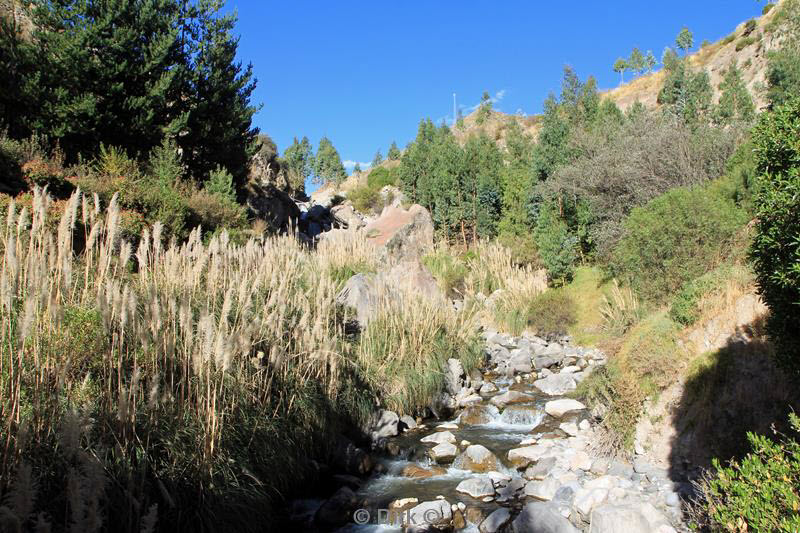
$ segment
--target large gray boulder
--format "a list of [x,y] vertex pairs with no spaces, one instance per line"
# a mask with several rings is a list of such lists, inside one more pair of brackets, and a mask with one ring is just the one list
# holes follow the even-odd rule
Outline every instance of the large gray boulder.
[[407,512],[402,514],[402,518],[404,525],[421,527],[428,526],[443,526],[449,524],[453,517],[450,503],[445,500],[436,500],[421,503],[411,509]]
[[465,449],[453,462],[453,467],[464,470],[469,470],[475,472],[486,472],[499,470],[501,466],[499,459],[487,448],[479,444],[472,444]]
[[494,496],[495,490],[491,480],[487,477],[476,477],[463,480],[457,486],[455,491],[467,494],[472,497],[477,499],[481,499],[485,497]]
[[451,358],[447,360],[445,375],[445,388],[451,395],[456,396],[461,390],[464,385],[466,375],[462,363],[457,359]]
[[382,410],[377,413],[370,435],[373,441],[376,441],[382,438],[395,437],[399,431],[399,416],[395,412],[388,410]]
[[564,415],[571,412],[575,412],[586,409],[585,405],[577,400],[564,398],[556,400],[548,401],[545,405],[545,412],[551,416],[556,418],[560,418]]
[[495,510],[484,519],[478,526],[480,533],[496,533],[503,527],[511,521],[511,513],[508,509],[503,507]]
[[573,390],[578,386],[573,374],[553,374],[533,382],[534,386],[544,393],[552,396],[563,395]]
[[513,533],[579,533],[579,530],[574,527],[567,519],[560,514],[558,507],[550,502],[533,502],[525,505],[520,513],[512,524]]

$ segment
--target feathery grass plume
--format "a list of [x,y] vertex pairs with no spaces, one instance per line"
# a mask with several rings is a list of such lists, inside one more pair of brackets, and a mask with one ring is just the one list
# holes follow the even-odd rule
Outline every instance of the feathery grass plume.
[[603,320],[603,328],[607,331],[622,335],[636,323],[641,317],[641,312],[638,301],[634,292],[630,287],[620,288],[618,281],[614,278],[611,290],[611,298],[609,299],[608,295],[604,295],[599,310]]

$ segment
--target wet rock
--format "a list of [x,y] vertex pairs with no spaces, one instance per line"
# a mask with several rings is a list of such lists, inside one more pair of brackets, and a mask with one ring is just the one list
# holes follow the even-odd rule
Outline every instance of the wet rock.
[[358,499],[354,492],[347,487],[342,487],[329,499],[324,502],[317,511],[315,515],[315,522],[328,526],[338,526],[343,525],[349,522],[353,511],[358,507]]
[[530,463],[535,462],[551,451],[551,447],[540,444],[534,444],[536,445],[527,446],[510,450],[508,453],[508,460],[517,467],[524,467],[529,465]]
[[452,519],[452,514],[451,505],[444,499],[424,502],[410,509],[407,513],[402,514],[404,525],[430,526],[437,526],[448,525]]
[[525,495],[539,500],[548,501],[552,499],[560,486],[559,482],[552,478],[547,478],[540,481],[534,480],[527,483],[525,487]]
[[506,502],[518,498],[523,493],[526,483],[522,478],[516,477],[502,485],[495,482],[496,500],[499,502]]
[[556,418],[560,418],[568,413],[582,410],[586,408],[584,404],[576,400],[565,398],[546,402],[545,407],[545,412]]
[[510,390],[499,395],[495,396],[490,400],[492,404],[499,406],[503,406],[508,404],[530,402],[535,399],[531,396],[518,391]]
[[496,533],[507,524],[511,521],[511,512],[506,508],[499,508],[494,511],[482,521],[480,523],[478,527],[480,533]]
[[473,425],[480,425],[489,423],[495,417],[499,415],[499,411],[497,407],[490,405],[474,405],[466,408],[460,415],[458,420],[460,424]]
[[437,445],[429,451],[430,456],[437,462],[440,463],[452,461],[458,453],[458,448],[453,444],[448,442],[444,442]]
[[453,461],[453,467],[464,470],[469,470],[475,472],[484,472],[495,471],[501,467],[500,461],[492,452],[482,445],[474,444],[469,446]]
[[404,498],[392,501],[389,505],[389,509],[394,510],[403,510],[408,509],[419,503],[418,499],[414,497]]
[[492,394],[498,391],[497,386],[493,383],[488,381],[483,383],[479,390],[479,394],[484,395]]
[[536,427],[541,423],[545,416],[543,412],[537,407],[526,405],[512,405],[505,408],[501,415],[500,420],[505,423],[515,425],[529,426]]
[[415,420],[411,416],[407,415],[402,415],[399,420],[399,425],[402,430],[412,430],[416,428],[417,424]]
[[525,505],[520,513],[512,523],[512,529],[514,533],[580,533],[566,518],[561,515],[557,506],[550,502],[533,502]]
[[553,374],[544,378],[534,381],[534,386],[544,393],[552,396],[565,394],[570,391],[574,390],[577,386],[577,383],[572,374]]
[[401,476],[415,478],[428,478],[434,476],[438,476],[446,474],[446,469],[436,466],[429,468],[425,468],[412,464],[411,464],[404,467],[401,473]]
[[456,440],[455,436],[449,431],[438,431],[420,439],[420,442],[425,443],[435,443],[433,444],[448,443],[455,444]]
[[468,506],[465,511],[465,517],[468,522],[472,524],[479,524],[485,519],[486,515],[486,510],[482,507],[472,506]]
[[459,483],[455,490],[469,495],[474,498],[479,499],[490,496],[494,496],[495,490],[491,480],[487,477],[476,477],[464,480]]
[[456,509],[453,513],[453,518],[452,520],[454,530],[460,530],[466,527],[466,521],[464,515],[461,510]]

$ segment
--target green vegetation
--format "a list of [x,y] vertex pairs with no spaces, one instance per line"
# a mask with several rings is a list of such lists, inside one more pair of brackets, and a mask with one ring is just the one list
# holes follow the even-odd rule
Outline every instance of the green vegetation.
[[760,293],[771,311],[768,323],[768,330],[776,342],[778,359],[785,367],[795,372],[800,371],[800,342],[796,334],[800,326],[800,250],[797,245],[800,234],[800,146],[797,141],[800,137],[800,99],[796,98],[771,113],[763,115],[754,130],[753,137],[758,186],[755,198],[756,230],[751,252]]
[[394,161],[399,159],[401,155],[400,151],[395,141],[393,141],[389,148],[387,156],[390,161]]
[[772,107],[776,107],[785,103],[796,95],[796,89],[800,83],[800,0],[786,0],[780,4],[780,11],[775,15],[771,24],[776,27],[772,30],[783,40],[781,47],[768,53],[767,83],[768,87],[767,97]]
[[685,56],[692,47],[694,43],[693,35],[691,31],[685,26],[680,32],[676,38],[675,42],[678,48],[684,51]]
[[384,202],[380,192],[387,185],[395,186],[398,181],[396,170],[383,167],[378,167],[368,171],[366,184],[354,188],[348,192],[348,199],[352,202],[355,209],[364,213],[378,212],[382,209]]
[[527,330],[542,336],[554,334],[565,334],[569,328],[576,323],[576,303],[572,296],[562,289],[550,289],[532,298],[525,300],[503,300],[495,310],[495,320],[508,331],[518,335]]
[[671,300],[669,315],[672,320],[683,326],[689,326],[695,323],[702,315],[701,300],[715,293],[721,292],[732,279],[749,280],[752,275],[749,270],[740,266],[724,265],[718,268],[689,281],[684,284]]
[[724,125],[728,125],[735,121],[742,121],[748,123],[752,122],[755,117],[755,106],[743,80],[740,71],[734,62],[729,67],[722,82],[720,83],[719,88],[721,93],[719,101],[713,112],[713,118],[716,123]]
[[312,161],[312,167],[315,183],[321,184],[326,183],[341,184],[347,177],[347,175],[338,152],[327,137],[323,137],[320,141],[317,152]]
[[[797,490],[800,485],[800,443],[795,439],[785,435],[778,443],[762,435],[748,432],[747,436],[753,450],[742,461],[732,461],[727,467],[715,460],[716,477],[705,482],[702,487],[707,503],[706,509],[711,528],[722,531],[762,531],[789,532],[800,530],[800,495]],[[800,419],[793,413],[788,416],[793,433],[800,433]]]
[[746,36],[739,39],[736,44],[735,49],[738,52],[751,45],[759,41],[758,37],[754,36]]

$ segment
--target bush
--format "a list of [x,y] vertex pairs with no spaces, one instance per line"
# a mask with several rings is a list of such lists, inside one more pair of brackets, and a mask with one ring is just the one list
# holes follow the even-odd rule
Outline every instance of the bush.
[[734,41],[736,37],[735,34],[732,34],[726,37],[722,40],[722,44],[725,45],[729,44]]
[[187,202],[188,207],[194,215],[193,225],[201,225],[204,229],[213,230],[220,228],[244,228],[247,223],[247,212],[245,207],[223,196],[211,193],[206,189],[192,192]]
[[507,298],[502,300],[495,309],[495,319],[498,324],[502,325],[515,335],[520,335],[522,331],[527,330],[541,336],[558,335],[566,334],[568,328],[577,322],[577,307],[575,302],[572,298],[563,288],[547,290],[536,296],[524,299],[514,298]]
[[757,26],[757,22],[755,19],[752,19],[748,20],[744,27],[743,34],[741,35],[746,36],[750,35],[756,28]]
[[613,251],[609,267],[612,273],[632,286],[642,296],[648,300],[656,302],[662,301],[681,287],[684,283],[701,275],[713,268],[730,246],[736,233],[748,219],[746,213],[731,200],[722,196],[711,186],[691,188],[676,188],[651,201],[643,207],[634,209],[624,223],[625,235]]
[[774,4],[772,3],[767,3],[762,9],[762,15],[766,15],[768,13],[774,8]]
[[367,186],[372,189],[379,191],[385,186],[390,185],[394,186],[397,182],[397,178],[395,172],[392,170],[387,169],[383,167],[378,167],[373,170],[371,170],[367,176]]
[[743,37],[737,41],[735,48],[736,51],[738,52],[749,46],[757,41],[759,39],[755,36],[746,36],[748,37]]
[[363,213],[369,213],[378,210],[382,204],[379,191],[368,186],[361,186],[353,189],[347,195],[348,199],[352,202],[354,209]]
[[[716,458],[712,464],[717,471],[715,476],[701,485],[706,500],[708,517],[714,530],[727,531],[755,531],[794,532],[800,530],[800,495],[797,490],[800,485],[800,444],[794,439],[785,436],[779,443],[761,435],[747,433],[753,451],[740,462],[733,461],[724,468]],[[789,414],[790,425],[795,433],[800,432],[800,419],[794,414]]]
[[800,328],[800,249],[797,244],[800,240],[800,135],[800,98],[796,98],[771,113],[763,115],[753,134],[755,150],[758,190],[755,200],[756,231],[751,250],[759,291],[771,312],[767,324],[767,330],[776,343],[776,352],[780,362],[792,371],[800,373],[800,338],[796,335]]
[[498,242],[510,250],[513,262],[518,265],[531,265],[538,266],[540,262],[535,243],[533,239],[529,234],[519,235],[512,233],[501,233],[498,237]]
[[576,258],[576,252],[577,238],[570,233],[566,223],[556,213],[554,206],[546,204],[541,209],[534,232],[534,238],[541,261],[548,273],[548,279],[555,285],[562,285],[572,279]]

